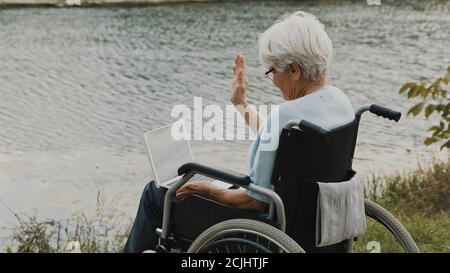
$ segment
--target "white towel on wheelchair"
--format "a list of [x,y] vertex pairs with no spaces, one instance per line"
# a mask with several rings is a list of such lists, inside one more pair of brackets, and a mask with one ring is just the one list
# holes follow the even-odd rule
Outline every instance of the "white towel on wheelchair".
[[366,228],[366,220],[364,208],[364,201],[363,186],[358,182],[354,180],[336,183],[326,183],[318,182],[319,188],[317,203],[316,228],[316,246],[321,247],[330,245],[341,242],[341,241],[363,235]]

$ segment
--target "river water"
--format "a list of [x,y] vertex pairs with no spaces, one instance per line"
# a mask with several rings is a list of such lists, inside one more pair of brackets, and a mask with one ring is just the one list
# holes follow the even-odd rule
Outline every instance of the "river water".
[[[30,213],[35,210],[39,217],[64,218],[76,211],[93,211],[98,189],[108,198],[120,197],[118,208],[130,217],[134,216],[141,190],[152,177],[146,153],[143,132],[160,127],[176,119],[169,114],[175,105],[184,104],[193,107],[194,97],[202,97],[204,106],[211,104],[224,105],[228,103],[233,55],[240,51],[246,56],[250,83],[248,97],[253,104],[276,104],[282,101],[279,92],[264,75],[264,69],[259,63],[257,51],[257,36],[280,15],[297,10],[304,10],[317,16],[325,25],[334,47],[334,58],[329,82],[346,92],[355,109],[367,103],[378,103],[401,111],[404,117],[398,124],[366,114],[361,125],[354,165],[361,175],[373,173],[402,173],[416,167],[418,163],[425,165],[435,156],[443,156],[434,148],[424,148],[421,144],[433,120],[405,117],[406,111],[415,103],[398,94],[399,87],[408,80],[418,80],[420,76],[436,77],[442,75],[450,61],[450,1],[436,1],[382,2],[382,6],[368,6],[365,1],[326,1],[322,2],[256,1],[243,3],[223,2],[125,7],[83,8],[34,8],[0,9],[0,198],[12,211]],[[195,157],[203,162],[245,172],[250,141],[197,141],[192,142]],[[0,205],[0,226],[9,226],[15,220],[5,205]]]

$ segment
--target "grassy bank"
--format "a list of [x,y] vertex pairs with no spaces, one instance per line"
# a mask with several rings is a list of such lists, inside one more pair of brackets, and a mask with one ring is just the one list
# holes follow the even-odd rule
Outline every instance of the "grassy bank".
[[[450,163],[438,162],[434,162],[431,166],[424,170],[418,170],[412,173],[402,176],[399,175],[391,177],[375,176],[368,180],[365,193],[368,198],[377,202],[391,212],[405,227],[414,239],[421,252],[450,252]],[[367,233],[356,242],[356,252],[369,252],[373,251],[374,242],[379,244],[381,252],[401,252],[401,248],[395,241],[393,237],[388,233],[384,227],[372,220],[369,219]]]
[[[450,163],[434,162],[429,168],[408,174],[389,177],[381,176],[373,176],[367,180],[365,194],[367,198],[375,201],[390,211],[403,224],[413,237],[422,252],[450,252]],[[16,215],[19,224],[13,228],[13,235],[10,246],[3,250],[9,252],[64,252],[78,250],[82,252],[121,252],[130,228],[131,220],[118,212],[115,207],[118,200],[105,201],[99,192],[97,199],[97,208],[94,215],[90,217],[83,214],[75,215],[72,219],[62,220],[49,220],[41,221],[33,217],[22,215]],[[401,248],[385,228],[372,220],[368,220],[368,228],[366,234],[357,240],[355,247],[355,252],[371,252],[380,250],[382,252],[401,252]],[[72,243],[76,241],[78,245]]]
[[48,253],[73,252],[95,253],[116,252],[122,252],[127,237],[131,226],[131,219],[117,209],[118,197],[106,200],[99,190],[98,191],[95,211],[90,214],[81,213],[76,213],[72,218],[59,220],[49,219],[42,220],[32,215],[13,213],[17,221],[17,225],[10,228],[12,231],[12,236],[9,244],[4,250],[4,252]]

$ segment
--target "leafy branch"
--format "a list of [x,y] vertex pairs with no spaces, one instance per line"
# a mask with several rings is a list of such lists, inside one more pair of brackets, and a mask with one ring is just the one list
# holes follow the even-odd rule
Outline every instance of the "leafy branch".
[[440,116],[440,120],[438,124],[432,126],[426,131],[433,132],[431,136],[427,137],[423,143],[427,146],[440,141],[446,141],[440,148],[450,148],[450,96],[448,87],[450,79],[450,66],[448,66],[446,75],[440,77],[433,82],[429,78],[421,77],[419,82],[407,82],[400,88],[399,93],[406,93],[409,99],[420,98],[422,101],[410,108],[407,114],[409,115],[418,116],[422,111],[427,119],[433,114],[435,113]]

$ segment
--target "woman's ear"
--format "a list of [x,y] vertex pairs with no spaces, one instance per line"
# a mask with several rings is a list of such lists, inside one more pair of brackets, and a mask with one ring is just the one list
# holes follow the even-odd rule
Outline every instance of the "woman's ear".
[[294,80],[298,81],[300,80],[302,76],[302,72],[300,66],[297,62],[293,62],[295,63],[291,64],[291,71],[293,75],[294,79]]

